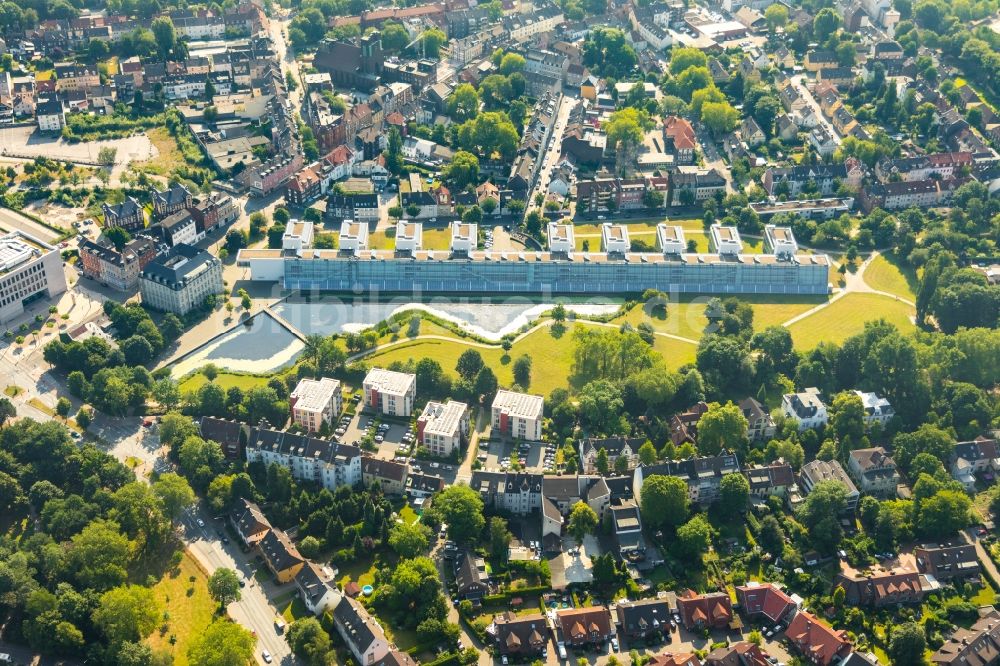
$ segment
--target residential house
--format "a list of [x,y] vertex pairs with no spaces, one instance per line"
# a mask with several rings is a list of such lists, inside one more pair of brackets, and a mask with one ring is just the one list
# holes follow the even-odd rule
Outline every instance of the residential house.
[[846,591],[845,601],[848,606],[866,606],[881,607],[906,603],[919,603],[923,598],[925,590],[919,573],[912,571],[887,571],[879,569],[870,574],[840,572],[835,579],[833,588],[840,587]]
[[674,445],[679,447],[686,443],[695,444],[697,435],[697,425],[700,418],[708,409],[708,404],[703,401],[697,403],[684,412],[672,416],[670,420],[671,441]]
[[464,403],[449,400],[445,403],[429,401],[418,418],[416,426],[417,442],[428,450],[430,454],[439,457],[450,457],[456,450],[460,451],[466,439],[470,423],[468,406]]
[[365,486],[369,486],[374,482],[378,482],[383,492],[388,495],[401,496],[406,492],[406,481],[409,470],[408,464],[385,460],[370,456],[364,456],[361,462],[362,480]]
[[615,631],[611,616],[607,608],[603,607],[583,607],[560,610],[556,612],[557,621],[562,633],[565,644],[577,647],[591,645],[601,645],[614,637]]
[[455,580],[459,597],[466,600],[478,601],[489,592],[489,576],[487,572],[485,560],[472,551],[466,551],[457,565],[455,573]]
[[193,206],[193,197],[190,191],[180,183],[176,183],[162,192],[154,189],[152,192],[152,200],[155,214],[158,219],[162,219]]
[[416,392],[416,375],[409,373],[403,373],[377,368],[371,368],[363,381],[364,407],[389,416],[409,417],[412,413],[414,400]]
[[310,432],[318,432],[324,425],[331,426],[342,410],[342,393],[340,380],[323,377],[318,380],[307,378],[302,378],[289,396],[289,402],[292,422]]
[[666,635],[670,633],[671,609],[667,599],[656,598],[636,601],[620,602],[616,608],[617,622],[621,636],[629,641],[642,640],[653,638],[659,635]]
[[362,460],[361,451],[358,447],[285,431],[274,430],[269,427],[255,427],[250,430],[245,450],[247,463],[260,462],[266,465],[277,464],[289,469],[294,479],[318,483],[331,491],[341,486],[354,486],[362,482]]
[[202,416],[199,421],[199,434],[205,441],[213,441],[219,444],[227,458],[234,459],[242,459],[243,424],[237,421],[208,416]]
[[733,613],[732,602],[728,592],[711,592],[704,594],[696,594],[691,589],[677,596],[677,609],[684,625],[688,630],[705,629],[723,629],[728,627],[733,620]]
[[687,165],[694,163],[694,153],[697,146],[696,136],[693,128],[689,121],[677,116],[668,116],[663,123],[663,135],[665,152],[674,155],[677,164]]
[[317,565],[310,561],[306,562],[294,579],[300,597],[307,610],[315,616],[321,616],[328,610],[334,609],[341,600],[341,594],[333,580],[334,573],[330,568]]
[[764,405],[752,397],[747,397],[739,402],[738,405],[748,423],[748,437],[751,442],[760,442],[767,441],[773,438],[776,430],[776,424]]
[[835,481],[840,483],[846,488],[846,509],[852,513],[857,507],[860,494],[852,481],[839,462],[835,460],[828,461],[818,460],[813,460],[802,466],[799,476],[802,488],[806,494],[810,493],[819,483],[827,481]]
[[726,185],[725,178],[714,168],[709,169],[693,166],[681,166],[671,176],[670,182],[671,190],[669,199],[673,205],[684,205],[684,191],[694,192],[691,200],[695,203],[702,202],[715,196],[715,192],[724,192]]
[[244,498],[239,498],[234,509],[229,514],[229,522],[239,537],[244,547],[250,549],[257,545],[271,530],[271,525],[258,505]]
[[377,664],[387,657],[394,648],[385,635],[384,630],[359,602],[345,595],[337,604],[333,612],[334,626],[349,648],[357,664],[366,665]]
[[84,240],[78,244],[78,249],[82,271],[84,275],[114,289],[128,293],[135,288],[138,283],[140,273],[156,256],[158,251],[154,240],[142,234],[130,240],[119,252],[107,238],[100,238],[96,241]]
[[122,203],[111,205],[106,203],[102,204],[102,211],[104,218],[104,228],[121,227],[131,232],[143,229],[145,225],[145,216],[141,205],[131,196],[126,196]]
[[786,632],[786,637],[794,648],[809,662],[818,666],[830,666],[841,661],[851,652],[852,646],[847,637],[847,632],[843,630],[834,630],[809,613],[802,611],[793,618]]
[[740,128],[740,135],[743,140],[750,148],[754,148],[765,143],[768,137],[752,117],[748,116],[743,121]]
[[471,488],[480,494],[485,506],[518,515],[526,515],[542,507],[542,475],[522,472],[496,472],[480,470],[474,470],[469,484]]
[[907,182],[926,180],[931,178],[942,179],[949,179],[961,176],[973,166],[973,155],[969,152],[955,152],[953,153],[937,153],[904,158],[881,160],[875,167],[875,174],[881,182],[888,182],[892,180],[899,180]]
[[803,66],[806,71],[813,72],[819,72],[825,69],[831,69],[839,67],[839,61],[835,52],[831,51],[825,51],[811,50],[806,53],[803,63]]
[[516,615],[511,611],[495,616],[493,626],[496,649],[498,654],[526,658],[530,658],[541,654],[548,644],[548,628],[545,616],[538,613],[523,615]]
[[749,641],[741,641],[722,647],[718,647],[705,656],[704,666],[768,666],[773,663],[763,648]]
[[561,549],[561,537],[564,524],[574,505],[582,501],[592,508],[601,520],[610,506],[611,492],[604,477],[581,475],[567,477],[549,476],[542,477],[540,502],[542,517],[542,527],[543,545],[547,551],[555,551]]
[[882,447],[852,450],[848,457],[848,468],[853,478],[857,481],[861,492],[885,499],[895,498],[900,478],[895,462]]
[[618,469],[617,461],[620,457],[625,459],[627,472],[633,470],[638,464],[638,449],[645,442],[644,438],[611,437],[613,438],[585,438],[580,440],[579,448],[582,471],[587,474],[595,474],[599,472],[597,468],[597,459],[600,451],[604,450],[607,456],[609,471]]
[[702,663],[696,654],[692,653],[673,653],[667,652],[656,655],[652,655],[647,663],[647,666],[702,666]]
[[819,428],[826,425],[829,418],[826,405],[822,402],[820,391],[812,386],[799,393],[784,394],[782,398],[782,411],[786,418],[793,418],[798,421],[800,433],[807,429]]
[[747,478],[750,485],[750,493],[752,498],[765,499],[772,495],[782,497],[786,495],[789,488],[795,484],[794,472],[791,466],[778,460],[766,467],[752,467],[744,468],[743,473]]
[[439,476],[434,476],[410,471],[406,476],[405,487],[407,496],[411,498],[425,498],[430,497],[445,489],[445,483],[443,478]]
[[797,603],[787,594],[773,583],[763,583],[752,582],[735,588],[736,597],[743,615],[749,622],[772,626],[788,619],[797,611]]
[[917,545],[913,552],[919,572],[932,577],[942,583],[954,582],[958,584],[966,582],[971,582],[977,585],[981,582],[981,567],[975,547],[969,543],[933,543]]
[[968,629],[960,628],[949,636],[945,642],[929,659],[934,666],[965,666],[995,664],[1000,658],[1000,612],[994,609],[985,613]]
[[829,130],[823,125],[817,125],[811,129],[807,136],[807,139],[809,143],[821,157],[826,158],[832,156],[839,146],[839,142]]
[[495,397],[491,407],[492,415],[491,421],[494,433],[506,437],[531,441],[540,441],[543,415],[544,400],[542,396],[520,393],[501,389]]
[[996,440],[988,439],[981,436],[972,441],[956,443],[952,454],[951,465],[951,473],[953,478],[963,484],[967,491],[974,492],[977,474],[990,475],[1000,472],[1000,453],[998,449]]
[[378,195],[374,193],[349,192],[342,194],[331,194],[327,200],[326,217],[331,220],[351,220],[368,223],[378,220],[380,213]]
[[275,577],[279,584],[291,582],[303,567],[305,563],[304,558],[300,555],[296,547],[285,532],[272,527],[257,544],[257,550],[263,558],[266,565]]
[[688,495],[691,502],[705,507],[718,499],[722,478],[729,474],[740,472],[737,455],[724,451],[715,456],[697,457],[679,461],[668,461],[654,465],[637,467],[633,476],[633,495],[640,498],[644,478],[655,475],[677,476],[688,484]]
[[627,560],[641,559],[646,549],[642,534],[642,525],[639,507],[635,500],[629,499],[610,506],[612,528],[618,548],[618,556]]
[[913,207],[920,208],[930,208],[940,206],[949,202],[955,191],[970,179],[964,178],[939,180],[931,178],[927,180],[874,183],[862,190],[860,200],[862,209],[866,212],[879,208],[887,210],[899,210]]
[[839,185],[848,181],[849,175],[845,164],[817,164],[788,167],[770,167],[765,171],[763,179],[764,189],[772,196],[786,194],[790,197],[796,197],[800,194],[809,190],[823,196],[830,196],[836,193]]

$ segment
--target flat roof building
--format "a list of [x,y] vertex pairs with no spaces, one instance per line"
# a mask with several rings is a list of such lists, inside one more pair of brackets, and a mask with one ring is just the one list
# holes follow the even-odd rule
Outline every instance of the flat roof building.
[[553,253],[562,253],[569,254],[573,252],[575,248],[575,233],[572,225],[549,222],[547,230],[549,249]]
[[292,419],[295,424],[311,432],[318,432],[324,424],[330,426],[339,415],[342,407],[342,391],[340,381],[325,377],[318,380],[306,378],[301,380],[289,396],[289,401]]
[[7,322],[23,314],[25,305],[43,298],[52,298],[66,291],[67,287],[60,254],[56,248],[20,231],[16,231],[0,236],[0,322]]
[[416,391],[416,378],[414,374],[397,372],[379,368],[371,368],[363,381],[364,402],[365,406],[383,414],[407,417],[411,415]]
[[305,221],[304,220],[290,220],[282,237],[282,248],[287,250],[301,251],[312,247],[314,235],[314,226],[312,222]]
[[515,392],[506,390],[499,390],[492,404],[492,422],[494,431],[502,436],[533,441],[541,441],[541,430],[544,401],[543,396]]
[[847,493],[847,510],[854,511],[857,507],[860,494],[855,485],[841,464],[835,460],[830,461],[814,460],[802,466],[800,473],[800,480],[804,491],[808,494],[820,483],[826,481],[835,481],[844,486]]
[[431,401],[426,404],[420,416],[417,420],[417,441],[433,455],[440,457],[450,456],[456,450],[460,450],[469,428],[469,413],[468,406],[464,403],[453,401],[442,403]]
[[338,246],[340,250],[356,254],[368,248],[368,224],[357,222],[350,220],[344,220],[341,225]]
[[395,248],[397,252],[414,252],[422,249],[422,223],[411,221],[399,220],[396,225]]
[[624,254],[630,252],[630,243],[628,229],[623,225],[608,223],[602,224],[602,231],[601,250],[607,253]]
[[768,246],[775,255],[789,258],[797,253],[798,247],[791,228],[786,226],[778,226],[769,224],[765,226],[765,236]]
[[663,223],[659,223],[656,230],[657,236],[656,235],[657,248],[665,254],[672,255],[678,255],[683,254],[686,250],[686,242],[683,229],[679,226],[674,226]]
[[459,254],[468,254],[476,250],[478,246],[478,225],[464,222],[454,221],[451,225],[451,233],[450,248],[452,253]]
[[710,238],[713,250],[721,255],[739,255],[742,251],[743,245],[736,227],[713,224],[710,228]]

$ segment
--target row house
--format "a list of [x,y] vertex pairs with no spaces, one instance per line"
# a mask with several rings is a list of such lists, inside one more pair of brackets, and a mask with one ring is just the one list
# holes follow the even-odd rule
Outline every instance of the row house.
[[715,456],[696,457],[685,460],[665,462],[650,466],[640,466],[636,468],[633,477],[633,496],[640,497],[644,479],[656,475],[673,476],[682,479],[688,486],[688,495],[691,502],[705,506],[709,505],[718,499],[722,478],[728,475],[741,472],[736,454],[725,451]]
[[237,421],[209,416],[202,416],[199,421],[199,434],[204,440],[214,442],[218,444],[227,458],[236,460],[243,458],[242,450],[245,436],[245,425]]
[[81,90],[97,87],[101,84],[99,71],[84,64],[64,62],[66,63],[56,63],[54,67],[55,72],[56,88],[58,92]]
[[615,635],[615,627],[608,609],[604,607],[582,607],[577,608],[558,610],[556,614],[557,623],[565,644],[577,647],[592,645],[600,645],[611,640]]
[[691,590],[687,590],[677,596],[677,610],[685,627],[689,630],[714,629],[723,629],[728,628],[734,617],[732,601],[728,592],[712,592],[704,594],[696,594]]
[[235,221],[239,214],[238,206],[233,198],[219,193],[213,193],[198,201],[189,209],[196,223],[198,232],[203,234],[217,227]]
[[317,482],[326,488],[332,490],[344,485],[353,487],[362,481],[361,451],[356,447],[263,427],[251,428],[245,452],[248,463],[260,462],[266,465],[277,464],[287,468],[297,480]]
[[119,251],[106,239],[97,241],[85,240],[79,244],[79,252],[83,275],[114,289],[125,292],[131,291],[137,286],[140,272],[158,255],[156,245],[151,239],[144,236],[138,236],[131,240]]
[[[925,595],[925,585],[920,574],[912,571],[900,571],[896,572],[880,570],[870,575],[839,573],[834,582],[834,588],[841,587],[846,592],[845,601],[850,606],[872,606],[876,608],[904,603],[920,603]],[[928,583],[927,590],[931,587]]]
[[174,26],[178,37],[190,40],[209,40],[220,39],[225,36],[226,24],[224,18],[217,16],[195,16],[191,17],[179,18],[174,21]]
[[875,166],[875,174],[881,182],[885,183],[890,181],[899,180],[908,182],[925,180],[933,178],[940,179],[949,179],[960,175],[973,166],[973,155],[967,151],[956,153],[940,153],[904,158],[882,160]]
[[187,74],[179,75],[165,79],[162,83],[164,96],[169,100],[186,100],[194,98],[205,98],[208,81],[211,81],[217,95],[227,95],[232,92],[233,84],[231,77],[225,73],[215,73],[210,75],[196,74]]
[[548,625],[545,616],[538,613],[523,615],[517,615],[511,611],[497,615],[487,632],[493,636],[496,649],[500,655],[530,659],[539,655],[546,649],[549,640]]
[[326,217],[331,220],[347,219],[365,222],[377,221],[379,217],[379,208],[378,195],[371,193],[345,193],[330,195],[327,200]]
[[717,192],[725,192],[726,183],[725,179],[719,171],[714,168],[707,169],[699,167],[689,166],[687,167],[679,167],[678,171],[671,174],[669,179],[670,189],[670,195],[668,199],[673,205],[683,205],[683,199],[682,192],[687,191],[693,193],[693,203],[702,202],[714,197]]
[[305,167],[294,175],[288,182],[286,188],[286,198],[291,205],[304,206],[319,198],[323,193],[323,181],[319,173],[320,169],[319,162]]
[[818,666],[830,666],[841,662],[852,652],[852,646],[845,630],[835,630],[820,621],[808,612],[802,611],[795,615],[790,623],[785,635],[795,650],[801,654],[807,661]]
[[976,585],[981,584],[981,566],[974,546],[967,543],[946,543],[940,544],[933,543],[917,545],[913,552],[919,573],[932,577],[936,580],[943,583],[953,582],[959,583],[970,582]]
[[[792,198],[808,191],[827,197],[835,194],[840,184],[850,184],[855,177],[859,185],[863,173],[859,165],[845,164],[823,164],[782,167],[771,167],[766,170],[763,177],[763,186],[770,196],[785,194]],[[859,170],[855,174],[849,168]]]
[[629,641],[644,640],[660,635],[667,635],[671,630],[671,609],[668,600],[656,598],[636,601],[621,602],[616,606],[617,622],[620,634]]
[[474,470],[469,486],[479,494],[485,506],[495,510],[518,515],[526,515],[541,508],[542,502],[542,475],[523,472],[502,472]]
[[235,506],[228,516],[229,522],[238,536],[244,548],[252,548],[264,538],[271,530],[271,525],[263,512],[258,505],[244,498],[240,498],[235,501]]
[[969,629],[959,627],[929,659],[936,666],[967,666],[971,664],[991,664],[996,662],[1000,651],[1000,611],[987,609]]
[[407,464],[365,455],[362,459],[362,483],[369,488],[373,483],[377,483],[385,494],[393,496],[402,496],[406,491],[409,468]]
[[752,582],[735,588],[736,597],[743,615],[748,621],[756,623],[767,624],[772,626],[790,618],[798,609],[798,604],[787,594],[773,583],[763,583]]
[[296,152],[290,156],[280,155],[265,163],[251,167],[238,176],[239,181],[247,185],[252,196],[263,197],[285,185],[294,174],[301,169],[303,162],[302,155]]
[[291,582],[305,565],[305,560],[298,551],[291,539],[284,531],[272,527],[257,544],[257,550],[267,567],[275,577],[276,581],[280,584]]
[[862,209],[866,214],[877,208],[888,210],[899,210],[913,207],[918,208],[930,208],[947,204],[957,189],[969,181],[969,177],[943,180],[931,179],[916,181],[906,181],[882,183],[875,183],[863,189],[858,200]]
[[542,478],[541,510],[543,547],[547,550],[560,550],[563,527],[573,507],[579,502],[585,502],[602,520],[610,505],[611,493],[604,477],[580,475],[564,477],[546,476]]
[[789,489],[795,484],[795,477],[793,468],[779,459],[767,466],[745,468],[742,472],[749,482],[751,498],[764,499],[770,496],[786,497]]

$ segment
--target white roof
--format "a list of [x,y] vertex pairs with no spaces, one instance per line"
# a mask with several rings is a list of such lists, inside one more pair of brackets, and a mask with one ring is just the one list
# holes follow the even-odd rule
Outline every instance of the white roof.
[[465,403],[450,401],[444,404],[430,400],[426,405],[418,420],[425,423],[423,432],[449,436],[455,435],[468,408]]
[[319,380],[309,379],[302,379],[290,395],[290,398],[295,398],[294,409],[309,411],[321,411],[329,404],[336,392],[340,390],[340,380],[323,377]]
[[503,390],[499,390],[492,404],[493,409],[498,409],[513,416],[533,419],[542,417],[544,400],[542,396]]
[[370,387],[375,389],[382,393],[387,393],[397,395],[402,395],[408,392],[415,383],[415,374],[397,372],[379,368],[372,368],[367,374],[363,383],[366,388]]

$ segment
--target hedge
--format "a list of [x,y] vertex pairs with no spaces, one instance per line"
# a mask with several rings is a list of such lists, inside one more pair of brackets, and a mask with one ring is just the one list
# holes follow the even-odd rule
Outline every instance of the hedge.
[[508,590],[498,594],[490,595],[485,595],[482,599],[483,605],[501,603],[517,597],[537,595],[547,593],[551,591],[551,586],[535,586]]

